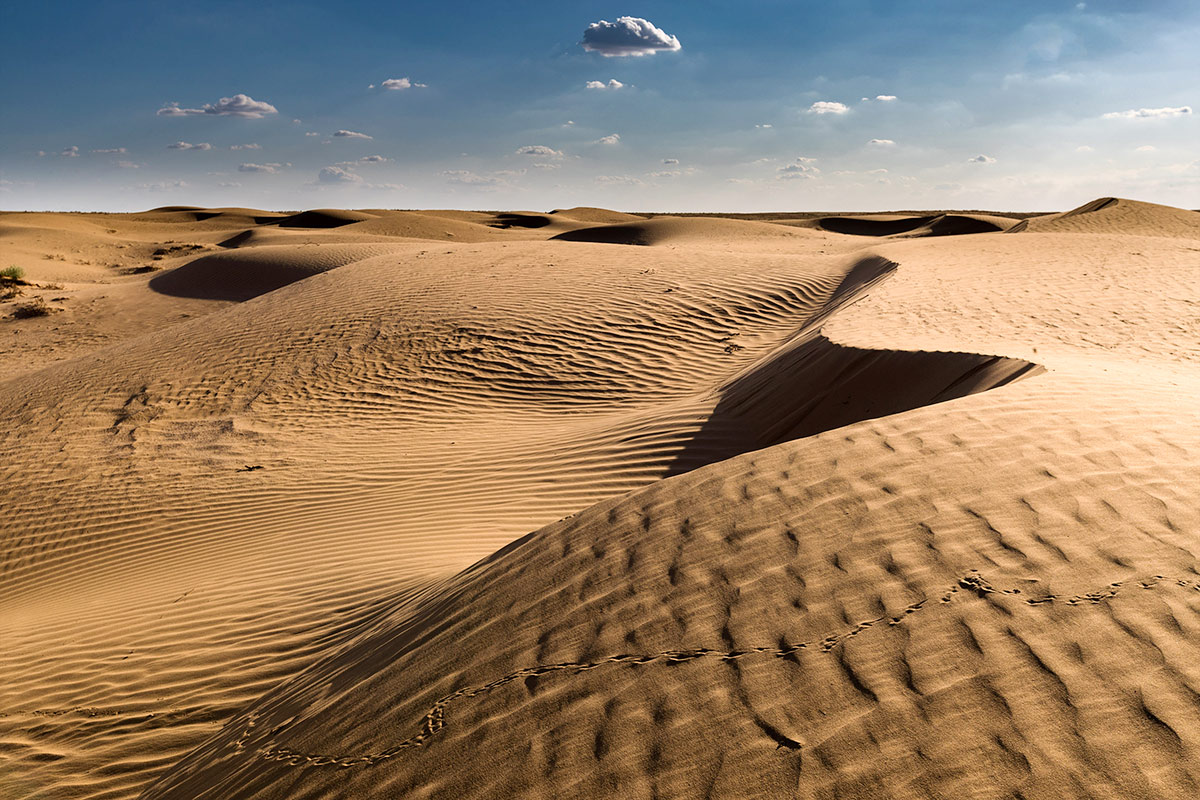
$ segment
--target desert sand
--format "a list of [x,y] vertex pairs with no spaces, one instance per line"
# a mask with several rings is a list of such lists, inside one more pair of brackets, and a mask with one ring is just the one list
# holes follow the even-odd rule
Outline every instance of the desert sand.
[[1200,788],[1200,212],[1104,197],[1072,211],[1031,217],[967,212],[739,218],[636,215],[593,208],[496,212],[166,207],[136,214],[0,213],[0,265],[23,269],[0,292],[0,594],[0,796],[18,798],[933,798],[1183,798]]

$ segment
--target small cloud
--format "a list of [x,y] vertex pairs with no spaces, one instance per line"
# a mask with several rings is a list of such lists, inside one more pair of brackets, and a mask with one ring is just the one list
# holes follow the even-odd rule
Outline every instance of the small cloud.
[[343,168],[335,166],[322,167],[318,173],[317,179],[318,183],[330,185],[339,185],[354,184],[362,182],[361,177]]
[[492,172],[493,175],[502,179],[507,178],[514,178],[526,174],[526,169],[519,169],[517,170],[499,170]]
[[258,164],[254,163],[243,163],[238,166],[238,172],[249,173],[261,173],[276,174],[285,165],[277,163]]
[[368,85],[369,90],[379,88],[386,91],[397,91],[406,90],[412,88],[427,88],[427,84],[413,82],[410,78],[407,77],[387,79],[381,82],[377,88],[375,84]]
[[890,147],[895,145],[895,141],[888,139],[871,139],[866,143],[870,146],[883,147]]
[[139,165],[133,162],[125,160],[120,160],[114,163],[118,168],[127,169],[138,169]]
[[77,146],[70,146],[57,153],[61,157],[74,158],[80,156],[80,148]]
[[247,118],[262,118],[263,116],[277,113],[277,109],[269,103],[257,101],[247,95],[238,93],[231,97],[222,98],[216,103],[204,105],[200,108],[182,108],[179,103],[169,103],[157,111],[157,115],[174,117],[199,115],[232,116]]
[[605,185],[643,185],[643,181],[633,176],[621,175],[601,175],[594,178],[594,182]]
[[821,115],[828,114],[834,114],[838,115],[847,113],[850,109],[844,104],[839,102],[829,101],[816,101],[809,107],[808,112]]
[[189,187],[188,183],[182,180],[176,180],[174,181],[168,181],[138,184],[135,188],[153,192],[164,192]]
[[1136,148],[1136,152],[1154,152],[1156,149],[1156,147],[1152,145],[1144,145]]
[[460,185],[478,187],[487,187],[499,185],[503,182],[498,178],[480,175],[467,170],[447,170],[440,173],[447,177],[449,183]]
[[659,179],[666,179],[678,177],[683,173],[679,170],[664,170],[662,171],[657,171],[648,173],[648,177]]
[[1087,2],[1079,2],[1075,4],[1075,9],[1079,11],[1084,11],[1087,7]]
[[183,141],[178,141],[174,143],[167,145],[167,149],[180,150],[195,150],[206,151],[212,149],[212,145],[208,143],[198,143],[194,144]]
[[530,165],[532,169],[547,170],[551,170],[560,168],[561,164],[552,163],[538,162]]
[[800,160],[776,169],[778,179],[785,180],[806,180],[815,178],[820,172],[819,168],[813,166],[809,163]]
[[341,129],[334,132],[331,136],[338,138],[347,138],[354,139],[373,140],[372,136],[363,133]]
[[1181,107],[1144,108],[1133,110],[1105,113],[1103,119],[1158,119],[1179,117],[1192,114],[1192,109],[1188,106]]
[[876,101],[881,102],[892,102],[897,100],[897,96],[891,95],[877,95],[875,98]]
[[319,132],[306,132],[304,135],[307,137],[316,137],[320,136]]
[[260,150],[262,149],[261,145],[254,143],[250,143],[246,144],[238,144],[232,145],[228,148],[233,151],[250,150]]
[[664,158],[661,162],[665,165],[677,165],[680,163],[678,158]]
[[681,49],[681,45],[677,37],[668,34],[645,19],[627,16],[621,16],[614,22],[602,20],[590,24],[583,34],[581,45],[586,51],[598,53],[605,57],[645,56],[665,51],[677,51]]
[[371,190],[381,190],[392,191],[404,189],[404,185],[392,183],[370,183],[365,184],[365,188]]
[[90,151],[93,154],[127,154],[127,149],[123,147],[119,148],[99,149],[94,149]]
[[1076,152],[1085,153],[1094,152],[1094,148],[1088,145],[1081,145],[1076,148]]
[[773,124],[766,123],[764,124],[756,124],[755,127],[757,129],[769,129],[773,128]]
[[996,158],[981,154],[967,159],[968,163],[989,164],[996,163]]
[[611,78],[607,83],[602,81],[596,80],[587,81],[584,88],[591,90],[617,90],[625,88],[626,84]]
[[868,170],[866,174],[872,174],[879,175],[888,173],[888,170],[883,168]]
[[369,155],[361,157],[357,161],[357,163],[365,164],[370,163],[382,163],[390,161],[390,159],[379,155]]
[[615,145],[620,143],[620,135],[616,133],[599,138],[595,143],[597,144],[608,145]]
[[548,146],[542,145],[527,145],[518,148],[515,152],[516,155],[549,158],[561,158],[563,153]]
[[238,188],[242,186],[242,184],[238,182],[220,182],[216,185],[223,188]]
[[575,125],[575,123],[573,120],[569,120],[564,123],[562,127],[570,127]]

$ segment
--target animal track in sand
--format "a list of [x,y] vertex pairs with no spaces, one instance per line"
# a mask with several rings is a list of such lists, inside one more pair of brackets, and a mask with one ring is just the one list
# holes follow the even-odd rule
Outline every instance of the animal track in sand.
[[[266,760],[283,762],[296,766],[334,766],[342,768],[369,766],[394,757],[407,749],[423,746],[446,728],[445,710],[452,702],[481,696],[518,680],[563,672],[573,675],[612,665],[626,664],[636,666],[659,662],[678,664],[703,659],[733,662],[743,658],[766,655],[776,658],[788,658],[804,648],[826,653],[859,634],[884,623],[890,626],[900,625],[909,616],[927,608],[927,597],[905,607],[899,614],[887,615],[864,621],[822,638],[788,644],[781,647],[754,647],[730,650],[701,648],[664,651],[651,654],[620,654],[596,661],[546,664],[520,669],[482,685],[461,688],[437,700],[421,720],[419,732],[385,750],[373,754],[353,756],[304,753],[283,747],[267,746],[251,751],[252,755]],[[968,593],[984,599],[989,595],[1019,596],[1027,606],[1054,604],[1073,606],[1106,602],[1118,596],[1123,590],[1136,587],[1147,590],[1173,585],[1200,592],[1200,581],[1156,575],[1145,578],[1132,578],[1108,584],[1101,589],[1078,595],[1043,594],[1038,596],[1025,596],[1021,589],[996,587],[975,569],[950,585],[940,599],[941,604],[950,604],[959,593]],[[257,724],[257,714],[252,714],[232,747],[235,752],[244,752]],[[281,733],[292,723],[292,718],[274,727],[270,735]]]

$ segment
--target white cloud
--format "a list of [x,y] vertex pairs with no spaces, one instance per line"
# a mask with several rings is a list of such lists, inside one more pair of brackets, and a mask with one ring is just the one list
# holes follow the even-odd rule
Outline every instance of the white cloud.
[[635,177],[626,175],[601,175],[594,178],[594,182],[606,185],[643,185],[643,181]]
[[80,156],[80,148],[77,146],[70,146],[57,153],[61,157],[74,158]]
[[648,176],[652,178],[665,179],[674,178],[679,176],[683,173],[679,170],[665,170],[661,171],[657,171],[648,173]]
[[1083,153],[1094,152],[1094,148],[1088,145],[1081,145],[1076,148],[1077,152]]
[[447,170],[440,173],[447,177],[450,183],[459,185],[481,187],[496,186],[503,182],[499,178],[488,176],[483,176],[467,170]]
[[769,129],[773,128],[773,125],[768,123],[769,124],[756,124],[755,127],[757,129]]
[[966,159],[970,163],[989,164],[996,163],[996,159],[992,157],[982,154]]
[[318,173],[317,179],[319,183],[338,185],[362,183],[361,177],[345,169],[335,166],[322,167]]
[[620,143],[620,134],[614,133],[600,138],[594,143],[605,145],[615,145]]
[[184,116],[201,115],[234,116],[246,118],[260,118],[264,116],[277,113],[277,109],[269,103],[255,100],[247,95],[238,93],[231,97],[221,98],[217,103],[204,105],[200,108],[183,108],[177,103],[170,103],[159,109],[156,113],[160,116]]
[[183,141],[178,141],[174,143],[167,145],[167,149],[180,150],[198,150],[205,151],[213,149],[211,143],[198,143],[194,144]]
[[342,138],[360,139],[369,140],[374,138],[371,136],[363,133],[341,129],[336,131],[332,135],[333,137]]
[[260,150],[262,149],[261,145],[254,143],[250,143],[246,144],[238,144],[232,145],[228,148],[233,151],[248,150]]
[[127,149],[123,147],[118,148],[98,149],[91,150],[92,154],[127,154]]
[[820,173],[820,169],[811,165],[811,159],[798,159],[797,161],[777,169],[777,178],[782,180],[813,179]]
[[223,188],[238,188],[242,186],[242,184],[235,181],[229,182],[220,182],[216,185]]
[[363,164],[369,163],[382,163],[390,161],[391,159],[378,155],[370,155],[361,157],[356,161]]
[[873,174],[877,175],[884,174],[888,173],[888,170],[883,168],[868,170],[866,174]]
[[645,19],[635,17],[621,16],[614,23],[603,20],[591,23],[585,31],[581,43],[584,49],[590,52],[596,52],[606,57],[644,56],[663,51],[677,51],[681,49],[681,45],[677,37],[669,35]]
[[1109,119],[1157,119],[1178,117],[1192,114],[1191,106],[1182,107],[1144,108],[1133,110],[1105,113],[1102,118]]
[[427,84],[413,82],[409,77],[395,78],[383,80],[378,87],[374,84],[370,84],[367,88],[372,89],[380,88],[384,90],[393,91],[406,90],[412,88],[427,88]]
[[572,120],[567,120],[563,125],[562,127],[570,127],[575,125],[575,122]]
[[843,103],[831,101],[816,101],[808,109],[809,113],[822,114],[846,114],[850,109]]
[[897,96],[891,95],[877,95],[875,98],[876,101],[883,102],[892,102],[897,100]]
[[307,137],[316,137],[320,136],[319,132],[306,132],[304,135]]
[[871,146],[884,147],[895,146],[895,141],[888,139],[877,139],[871,139],[866,143]]
[[515,152],[516,155],[529,156],[548,158],[561,158],[563,153],[548,146],[542,145],[527,145],[518,148]]
[[276,174],[279,170],[285,166],[290,166],[290,164],[270,163],[265,164],[249,163],[241,163],[238,168],[238,172],[249,173],[263,173]]
[[680,163],[678,158],[664,158],[661,162],[665,165],[677,165]]
[[139,164],[125,160],[120,160],[114,163],[118,168],[127,169],[135,169],[139,168]]
[[1156,147],[1152,145],[1144,145],[1136,148],[1136,152],[1154,152],[1156,149]]
[[623,88],[627,85],[615,79],[611,79],[607,82],[596,80],[587,81],[585,85],[585,89],[596,90],[618,90]]

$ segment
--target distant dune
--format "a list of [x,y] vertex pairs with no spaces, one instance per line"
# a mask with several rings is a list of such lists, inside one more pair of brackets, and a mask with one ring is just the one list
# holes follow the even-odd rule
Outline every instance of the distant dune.
[[1200,780],[1200,430],[1194,408],[1200,389],[1200,213],[1107,197],[1073,211],[1029,218],[982,213],[825,214],[773,220],[627,214],[597,208],[496,212],[165,207],[134,214],[0,214],[0,263],[21,267],[0,289],[0,795],[24,798],[672,797],[1188,798]]

